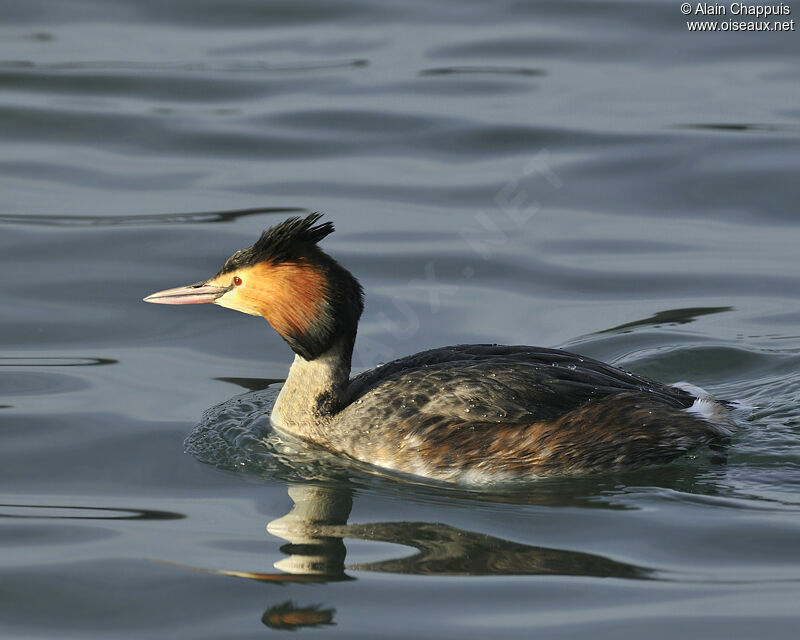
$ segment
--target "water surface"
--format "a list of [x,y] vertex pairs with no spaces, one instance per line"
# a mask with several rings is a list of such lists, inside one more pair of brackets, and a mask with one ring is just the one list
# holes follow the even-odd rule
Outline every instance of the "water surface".
[[[676,2],[555,2],[188,2],[36,0],[3,4],[0,49],[0,256],[4,270],[0,341],[0,460],[6,481],[0,501],[2,560],[0,627],[7,637],[255,638],[295,627],[305,637],[378,638],[554,638],[795,637],[800,586],[800,272],[798,268],[800,181],[800,89],[796,34],[688,33]],[[700,454],[660,469],[544,481],[521,491],[477,494],[374,476],[324,456],[263,439],[264,420],[242,422],[204,411],[245,392],[238,405],[267,406],[286,374],[292,353],[261,320],[217,308],[170,308],[141,304],[144,294],[211,276],[227,256],[277,220],[321,210],[339,229],[323,246],[361,279],[368,298],[353,362],[357,371],[426,348],[463,341],[563,346],[669,382],[688,380],[753,407],[723,466]]]

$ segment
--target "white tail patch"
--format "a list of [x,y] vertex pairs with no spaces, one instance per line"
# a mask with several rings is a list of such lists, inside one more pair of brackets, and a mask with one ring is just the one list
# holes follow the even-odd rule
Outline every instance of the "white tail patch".
[[686,392],[695,397],[695,401],[691,406],[684,411],[697,415],[712,424],[718,427],[729,435],[735,424],[731,408],[721,402],[705,390],[700,387],[687,382],[680,382],[670,385]]

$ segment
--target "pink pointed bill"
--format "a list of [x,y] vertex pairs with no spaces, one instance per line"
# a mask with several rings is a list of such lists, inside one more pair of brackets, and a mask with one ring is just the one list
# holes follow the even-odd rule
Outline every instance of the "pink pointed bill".
[[222,287],[201,282],[192,285],[174,288],[161,291],[151,294],[144,298],[143,301],[152,303],[161,304],[181,305],[188,304],[202,304],[213,303],[222,295],[231,289],[228,287]]

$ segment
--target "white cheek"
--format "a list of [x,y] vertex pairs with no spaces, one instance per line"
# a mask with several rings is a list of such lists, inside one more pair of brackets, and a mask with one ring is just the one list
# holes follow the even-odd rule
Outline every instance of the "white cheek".
[[239,291],[235,288],[228,292],[227,292],[215,300],[216,305],[231,309],[251,315],[260,315],[260,312],[250,305],[245,297],[241,295]]

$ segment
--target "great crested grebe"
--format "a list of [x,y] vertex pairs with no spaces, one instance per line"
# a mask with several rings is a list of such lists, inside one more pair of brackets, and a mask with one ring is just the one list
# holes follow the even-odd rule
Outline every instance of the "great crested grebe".
[[291,218],[265,231],[253,246],[234,252],[214,277],[196,284],[153,293],[143,300],[163,304],[214,304],[265,318],[293,350],[296,356],[270,416],[275,429],[372,465],[432,479],[463,484],[491,484],[565,473],[621,469],[668,462],[692,449],[725,441],[731,436],[734,424],[728,404],[689,384],[669,386],[586,357],[555,349],[484,344],[441,347],[402,358],[350,378],[351,358],[363,301],[363,289],[353,275],[316,245],[335,229],[330,221],[318,224],[320,214]]

